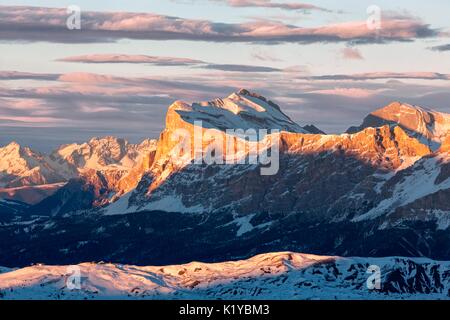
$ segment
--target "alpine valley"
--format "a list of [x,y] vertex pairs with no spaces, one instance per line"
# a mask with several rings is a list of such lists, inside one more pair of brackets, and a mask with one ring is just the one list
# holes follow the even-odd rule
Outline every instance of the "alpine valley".
[[[396,101],[370,113],[359,125],[351,127],[344,134],[326,134],[313,125],[301,126],[290,119],[277,104],[260,95],[242,89],[227,97],[199,103],[174,102],[168,109],[164,129],[157,140],[148,139],[136,145],[115,137],[93,138],[86,143],[64,145],[49,154],[42,154],[13,142],[0,149],[0,263],[0,297],[13,298],[230,298],[386,298],[450,298],[450,268],[450,224],[450,115]],[[64,286],[65,265],[79,265],[86,277],[83,290],[73,293]],[[262,158],[276,145],[279,150],[277,169],[273,175],[260,174],[269,165],[244,161],[255,155]],[[375,292],[366,289],[368,265],[380,265],[383,280],[381,289]],[[194,160],[199,153],[221,155],[234,159],[234,163],[198,163]],[[254,139],[230,133],[230,129],[268,130],[267,134]],[[193,138],[198,131],[205,138],[199,145]],[[230,148],[216,141],[233,141],[236,147]]]

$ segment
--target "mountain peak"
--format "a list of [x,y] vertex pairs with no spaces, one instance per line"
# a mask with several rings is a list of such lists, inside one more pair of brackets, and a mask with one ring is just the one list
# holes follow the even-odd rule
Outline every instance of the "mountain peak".
[[202,125],[206,128],[213,128],[225,131],[227,129],[277,129],[283,131],[306,133],[307,132],[283,113],[278,105],[258,94],[245,89],[241,89],[225,98],[217,98],[211,101],[196,102],[191,104],[181,101],[177,101],[170,106],[168,112],[166,119],[166,127],[176,127],[183,126],[183,122],[193,125],[195,121],[202,121]]
[[2,148],[0,146],[0,151],[2,151],[3,155],[4,158],[6,154],[11,156],[13,155],[16,157],[23,157],[30,156],[28,157],[40,156],[40,154],[39,153],[32,150],[28,147],[21,146],[20,144],[15,141],[12,141],[7,145]]
[[21,147],[21,145],[15,141],[10,142],[9,144],[2,148],[2,149],[15,150],[19,150]]
[[242,95],[250,95],[250,91],[244,88],[241,88],[237,93],[237,94]]
[[430,148],[434,150],[438,149],[450,129],[450,115],[445,113],[438,112],[433,110],[396,101],[372,112],[364,118],[363,122],[360,126],[354,127],[350,127],[346,133],[354,133],[368,127],[380,127],[384,125],[399,126],[405,130],[409,135],[418,139],[423,143],[427,144]]
[[96,143],[113,143],[126,144],[127,142],[125,139],[116,137],[114,136],[105,136],[103,137],[93,137],[89,140],[89,144]]
[[418,106],[416,106],[398,101],[395,101],[379,109],[378,109],[371,113],[381,115],[385,117],[398,117],[398,118],[405,115],[405,114],[418,112],[427,113],[432,113],[437,111]]
[[313,124],[309,124],[304,126],[303,125],[303,130],[304,129],[312,134],[326,134],[326,133],[314,125]]

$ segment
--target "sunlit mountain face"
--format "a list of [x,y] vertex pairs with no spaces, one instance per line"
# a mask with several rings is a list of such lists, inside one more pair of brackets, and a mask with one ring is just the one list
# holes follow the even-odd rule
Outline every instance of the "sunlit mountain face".
[[413,1],[393,5],[384,1],[377,6],[351,0],[344,6],[327,2],[210,0],[142,2],[108,5],[81,0],[76,3],[7,0],[0,7],[0,286],[0,299],[448,299],[450,274],[450,109],[448,87],[450,79],[448,19],[444,5]]

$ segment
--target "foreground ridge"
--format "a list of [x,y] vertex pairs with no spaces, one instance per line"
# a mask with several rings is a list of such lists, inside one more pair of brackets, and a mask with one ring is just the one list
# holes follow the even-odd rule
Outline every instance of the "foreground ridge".
[[[211,263],[192,262],[187,264],[158,267],[147,266],[143,267],[115,264],[85,263],[70,267],[38,265],[16,270],[0,268],[0,296],[4,299],[175,299],[342,299],[450,299],[450,293],[450,262],[439,262],[424,258],[391,257],[387,258],[346,258],[305,254],[289,252],[277,252],[257,255],[246,260]],[[379,290],[369,289],[367,283],[373,268],[379,268],[381,275]],[[79,289],[68,289],[74,276],[74,270],[78,270],[81,279]]]

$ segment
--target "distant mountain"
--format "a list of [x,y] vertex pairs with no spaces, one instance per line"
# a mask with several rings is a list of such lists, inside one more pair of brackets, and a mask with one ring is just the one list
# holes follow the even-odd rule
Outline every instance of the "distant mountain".
[[310,125],[303,126],[303,130],[304,129],[308,132],[314,134],[326,134],[326,133],[315,126],[316,125],[308,124]]
[[8,145],[0,149],[0,187],[7,188],[56,183],[66,181],[70,176],[64,174],[63,170],[59,170],[59,165],[46,156],[34,151],[27,147],[23,147],[15,142],[13,142]]
[[88,142],[81,144],[70,144],[61,146],[50,155],[51,159],[59,163],[69,165],[73,171],[84,172],[89,170],[102,171],[110,171],[110,170],[127,172],[131,168],[137,165],[144,153],[152,149],[156,141],[148,139],[137,145],[128,143],[126,140],[110,136],[101,138],[93,138]]
[[133,187],[134,182],[128,181],[135,179],[144,162],[149,159],[151,153],[156,147],[156,141],[148,139],[137,145],[128,143],[126,140],[113,137],[105,137],[103,138],[93,138],[88,142],[81,144],[71,144],[62,146],[49,155],[44,155],[34,151],[27,147],[23,147],[14,142],[0,149],[0,195],[6,198],[19,200],[34,204],[51,195],[71,179],[84,179],[93,182],[96,176],[101,175],[102,186],[97,185],[98,189],[106,186],[111,190],[119,190],[124,192]]
[[423,143],[427,144],[430,148],[434,150],[438,149],[440,145],[450,131],[450,115],[448,114],[426,109],[421,107],[411,105],[398,102],[394,102],[386,106],[371,113],[366,117],[361,125],[357,127],[351,127],[346,131],[349,133],[354,133],[368,127],[378,127],[386,125],[400,126],[412,136],[416,138]]
[[[82,275],[79,290],[70,290],[68,284],[75,285],[70,280],[71,269],[66,266],[57,266],[37,265],[17,270],[0,269],[0,298],[7,299],[196,299],[252,300],[257,299],[367,299],[371,300],[400,299],[450,299],[450,278],[449,274],[450,262],[435,261],[427,259],[394,257],[386,258],[345,258],[304,254],[287,252],[261,254],[245,260],[233,261],[211,264],[197,262],[181,265],[151,266],[140,267],[128,265],[83,263],[78,266]],[[380,287],[374,287],[375,283],[369,279],[373,270],[370,266],[379,268],[380,276]],[[367,283],[373,286],[369,288]]]

